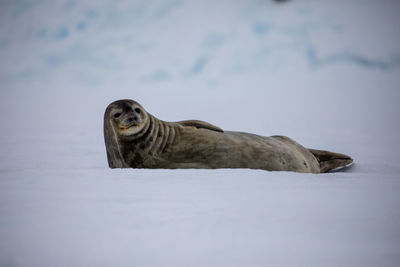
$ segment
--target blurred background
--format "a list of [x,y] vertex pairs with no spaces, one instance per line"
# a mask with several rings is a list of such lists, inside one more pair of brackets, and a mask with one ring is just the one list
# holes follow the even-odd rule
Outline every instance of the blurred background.
[[192,1],[178,0],[156,1],[52,1],[2,0],[0,4],[0,86],[1,160],[3,169],[24,168],[107,168],[102,132],[103,112],[109,103],[122,97],[137,100],[152,114],[164,120],[202,119],[228,130],[238,130],[267,135],[279,134],[289,136],[306,146],[343,152],[351,155],[369,171],[375,163],[390,163],[395,172],[399,166],[398,154],[400,81],[400,3],[394,0],[334,1],[272,1],[263,0],[241,1]]

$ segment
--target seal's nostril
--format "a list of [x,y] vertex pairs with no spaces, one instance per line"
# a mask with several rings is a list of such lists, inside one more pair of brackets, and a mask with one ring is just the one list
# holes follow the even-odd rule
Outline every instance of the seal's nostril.
[[133,119],[137,122],[138,122],[138,117],[136,116],[135,115]]
[[131,117],[127,118],[126,121],[127,123],[131,123],[133,120],[133,118]]

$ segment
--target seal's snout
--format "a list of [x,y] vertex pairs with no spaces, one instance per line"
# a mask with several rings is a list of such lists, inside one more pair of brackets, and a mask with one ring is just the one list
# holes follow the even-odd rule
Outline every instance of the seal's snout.
[[127,117],[129,118],[126,118],[124,122],[126,123],[124,124],[129,124],[135,119],[131,117]]
[[124,119],[123,119],[121,124],[126,127],[126,126],[130,126],[137,120],[135,120],[133,115],[127,115],[127,117],[126,115]]
[[127,114],[124,119],[123,119],[121,123],[123,127],[129,127],[133,125],[137,125],[141,123],[141,119],[137,116],[133,114]]

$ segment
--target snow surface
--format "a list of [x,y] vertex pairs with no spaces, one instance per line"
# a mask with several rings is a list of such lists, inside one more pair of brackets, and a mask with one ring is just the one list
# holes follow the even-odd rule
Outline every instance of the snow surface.
[[[400,144],[398,140],[400,133],[400,2],[387,0],[343,1],[290,1],[278,4],[273,1],[56,1],[0,1],[0,8],[0,163],[0,266],[319,266],[400,266]],[[107,166],[102,131],[103,112],[108,103],[121,98],[137,99],[150,113],[164,120],[202,119],[228,130],[240,130],[264,135],[283,134],[308,147],[345,153],[355,158],[355,165],[344,171],[319,175],[249,170],[110,170]]]

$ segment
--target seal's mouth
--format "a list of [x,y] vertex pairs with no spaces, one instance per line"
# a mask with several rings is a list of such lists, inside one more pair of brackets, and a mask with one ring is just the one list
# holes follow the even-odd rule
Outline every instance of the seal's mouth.
[[130,128],[136,126],[133,124],[131,124],[127,126],[118,126],[119,130],[126,130]]
[[133,127],[139,126],[138,119],[136,118],[130,119],[132,118],[129,118],[119,123],[118,124],[118,128],[121,130],[125,130],[129,129]]
[[134,123],[129,125],[123,126],[118,125],[116,128],[116,132],[117,131],[119,135],[126,136],[130,136],[135,134],[141,130],[142,128],[143,127],[139,127],[141,126]]
[[114,128],[120,135],[127,136],[134,134],[141,130],[143,127],[142,118],[138,116],[130,115],[132,114],[127,114],[118,119],[114,119]]

